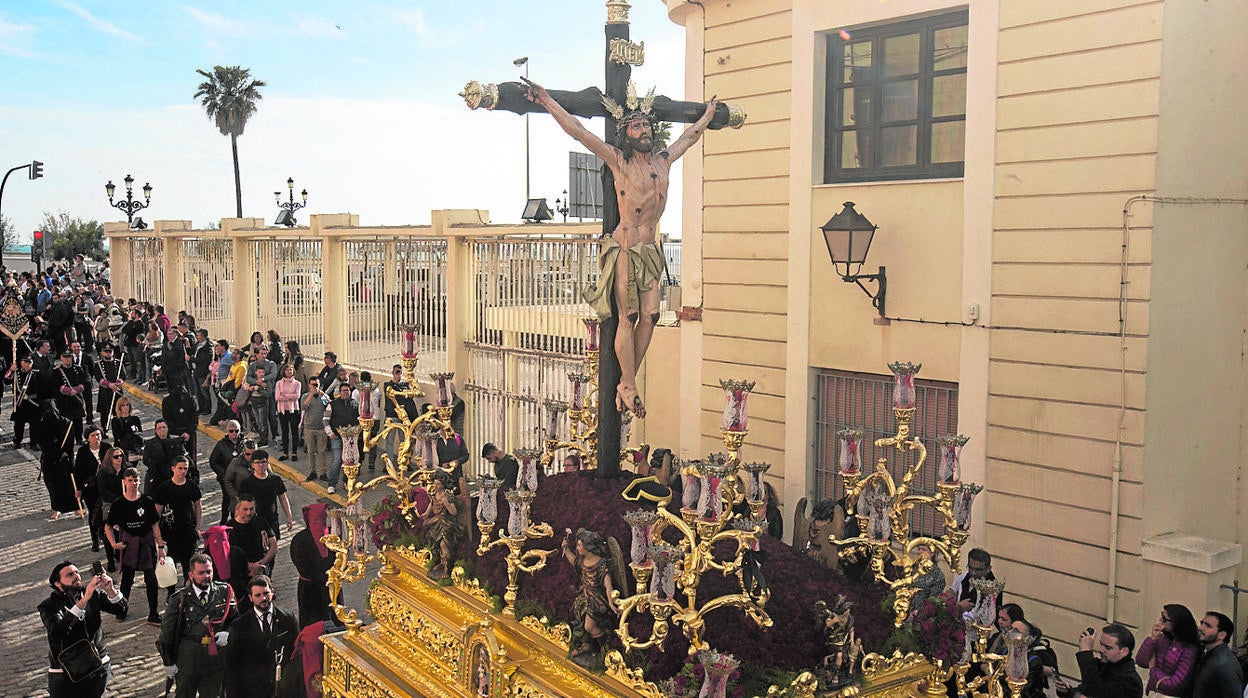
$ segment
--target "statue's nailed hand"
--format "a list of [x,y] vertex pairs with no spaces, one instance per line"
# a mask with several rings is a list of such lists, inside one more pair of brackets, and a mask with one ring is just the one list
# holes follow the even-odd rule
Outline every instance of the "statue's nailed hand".
[[528,86],[526,93],[526,97],[531,101],[540,104],[545,104],[550,98],[548,93],[545,88],[525,77],[521,75],[520,80]]

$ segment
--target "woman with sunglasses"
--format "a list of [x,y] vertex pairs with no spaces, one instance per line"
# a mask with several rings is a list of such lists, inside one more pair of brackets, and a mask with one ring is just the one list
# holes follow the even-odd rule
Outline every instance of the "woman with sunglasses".
[[1136,657],[1137,666],[1148,669],[1147,693],[1154,692],[1169,696],[1181,696],[1186,693],[1195,675],[1194,668],[1200,652],[1196,621],[1188,608],[1179,604],[1167,604],[1163,608],[1158,622],[1154,624],[1150,636],[1145,639],[1139,648]]
[[[102,531],[104,525],[108,518],[112,504],[123,495],[122,478],[121,474],[125,464],[126,454],[123,449],[115,447],[106,450],[96,475],[97,502],[92,514],[94,522],[98,520]],[[107,561],[107,571],[116,572],[116,553],[111,545],[104,545]]]

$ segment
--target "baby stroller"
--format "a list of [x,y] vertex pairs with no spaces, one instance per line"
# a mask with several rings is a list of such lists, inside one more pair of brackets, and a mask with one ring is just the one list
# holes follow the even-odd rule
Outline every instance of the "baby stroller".
[[145,359],[149,367],[149,380],[148,389],[153,391],[158,390],[165,390],[167,387],[167,382],[162,369],[161,365],[163,354],[163,347],[159,346],[150,347],[145,350]]

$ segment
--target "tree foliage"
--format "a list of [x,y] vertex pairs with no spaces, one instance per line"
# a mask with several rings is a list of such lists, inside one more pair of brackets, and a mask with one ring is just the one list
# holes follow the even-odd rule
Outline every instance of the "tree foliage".
[[247,121],[257,111],[256,102],[262,98],[259,88],[266,86],[264,81],[252,78],[249,70],[238,66],[224,66],[216,65],[210,72],[198,68],[196,72],[207,79],[199,85],[194,96],[199,99],[208,118],[212,120],[222,135],[230,136],[235,179],[237,217],[243,216],[242,207],[241,182],[237,149],[237,138],[243,134]]
[[72,217],[63,210],[56,213],[44,212],[40,228],[51,241],[50,260],[59,260],[72,258],[76,253],[97,259],[105,258],[103,245],[104,233],[103,224],[93,219],[87,220],[77,217]]
[[17,235],[11,220],[7,217],[0,217],[0,248],[7,251],[16,247],[18,243]]

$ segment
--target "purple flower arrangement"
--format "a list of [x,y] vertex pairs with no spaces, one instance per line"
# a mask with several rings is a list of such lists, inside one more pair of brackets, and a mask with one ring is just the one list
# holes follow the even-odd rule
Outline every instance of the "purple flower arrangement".
[[922,603],[909,621],[909,630],[918,649],[930,659],[942,661],[948,665],[960,660],[965,650],[965,625],[962,619],[961,610],[956,601],[949,594],[934,598],[929,598]]
[[[773,628],[760,628],[737,609],[722,608],[707,615],[703,637],[714,649],[739,657],[748,682],[752,668],[771,671],[801,671],[819,664],[824,654],[822,634],[812,610],[816,601],[833,599],[841,592],[859,609],[879,608],[883,595],[882,586],[853,583],[777,539],[763,537],[760,548],[767,556],[762,570],[772,595],[765,609],[773,621]],[[564,530],[586,528],[617,539],[626,550],[632,534],[622,514],[639,508],[639,503],[626,501],[619,495],[629,480],[606,480],[569,473],[546,477],[531,507],[532,521],[549,523],[556,532],[554,538],[531,541],[529,548],[558,548]],[[521,578],[519,596],[536,607],[553,610],[552,622],[570,622],[572,604],[579,581],[571,566],[561,556],[552,556],[544,570]],[[676,677],[685,665],[688,643],[678,628],[673,627],[663,648],[653,648],[640,655],[647,678],[653,681]],[[891,631],[891,619],[881,614],[863,614],[855,617],[855,631],[868,651],[880,648]],[[477,577],[495,591],[506,587],[505,555],[496,550],[477,560]],[[713,570],[702,577],[697,598],[704,600],[741,590],[736,576],[726,577]],[[630,632],[636,638],[648,638],[652,620],[649,615],[635,614],[629,619]],[[463,555],[475,557],[475,529],[471,541],[466,540]],[[727,543],[715,548],[721,559],[731,554],[735,547]],[[630,577],[620,596],[633,594],[633,581]],[[663,535],[668,542],[677,543],[676,533],[670,529]],[[678,496],[670,509],[676,513],[680,502]]]

